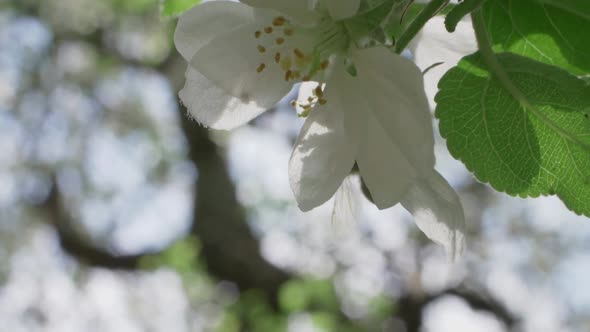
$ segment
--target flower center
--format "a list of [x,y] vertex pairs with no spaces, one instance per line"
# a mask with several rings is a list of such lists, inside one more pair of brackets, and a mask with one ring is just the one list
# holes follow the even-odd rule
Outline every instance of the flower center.
[[254,32],[258,52],[261,56],[261,61],[256,69],[257,73],[262,73],[270,66],[279,66],[284,81],[324,81],[326,74],[331,64],[331,56],[335,54],[346,50],[349,44],[348,37],[343,26],[329,19],[322,20],[318,25],[309,28],[296,26],[283,16],[276,16],[269,24]]

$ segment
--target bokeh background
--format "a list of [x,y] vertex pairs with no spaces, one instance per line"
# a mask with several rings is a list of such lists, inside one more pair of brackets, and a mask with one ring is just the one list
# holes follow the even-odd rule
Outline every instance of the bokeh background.
[[[590,294],[587,283],[590,266],[590,222],[569,212],[554,198],[522,199],[496,193],[476,181],[445,151],[444,142],[437,143],[437,167],[460,193],[468,221],[468,250],[461,262],[449,266],[443,251],[425,238],[413,224],[411,216],[400,207],[378,212],[360,193],[358,179],[352,178],[354,214],[347,220],[332,220],[333,201],[305,215],[296,208],[288,183],[287,164],[293,142],[302,122],[288,104],[295,94],[249,125],[232,132],[211,132],[188,119],[176,95],[183,84],[186,65],[173,48],[172,37],[176,20],[160,18],[158,0],[0,0],[0,332],[62,332],[217,331],[221,332],[402,331],[415,332],[590,331]],[[436,74],[426,74],[430,86],[436,85]]]

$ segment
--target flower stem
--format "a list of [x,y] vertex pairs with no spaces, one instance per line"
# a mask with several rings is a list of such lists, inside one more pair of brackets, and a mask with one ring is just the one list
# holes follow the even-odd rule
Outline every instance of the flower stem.
[[432,0],[421,11],[410,24],[397,41],[395,47],[395,52],[399,54],[405,49],[410,42],[418,33],[422,29],[429,19],[436,15],[436,14],[449,0]]

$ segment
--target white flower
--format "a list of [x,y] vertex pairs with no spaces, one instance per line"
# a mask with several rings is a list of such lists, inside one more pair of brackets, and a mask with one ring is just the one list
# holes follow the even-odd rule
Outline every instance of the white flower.
[[433,240],[445,246],[452,258],[463,248],[463,212],[457,195],[442,177],[434,170],[433,131],[428,102],[425,95],[421,71],[409,60],[394,54],[384,47],[357,49],[351,40],[347,26],[338,20],[355,15],[361,0],[243,0],[242,3],[218,1],[201,4],[181,16],[176,30],[175,41],[178,50],[189,63],[186,85],[180,93],[181,98],[197,121],[214,129],[231,129],[247,122],[275,104],[289,91],[294,83],[302,81],[318,82],[310,98],[299,105],[308,114],[290,160],[289,173],[292,189],[301,210],[307,211],[320,205],[332,197],[356,163],[375,204],[381,209],[390,207],[400,202],[412,213],[418,226]]

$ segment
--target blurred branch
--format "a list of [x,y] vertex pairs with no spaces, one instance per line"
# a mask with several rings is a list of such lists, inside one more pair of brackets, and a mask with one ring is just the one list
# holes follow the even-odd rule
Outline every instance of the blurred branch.
[[54,228],[58,237],[59,244],[64,251],[81,262],[91,266],[112,269],[117,269],[130,270],[137,269],[141,258],[148,254],[130,255],[118,255],[107,250],[93,246],[88,240],[82,237],[78,233],[73,231],[71,225],[71,220],[62,206],[60,201],[59,192],[54,180],[54,183],[47,199],[40,208],[48,214],[48,221]]

